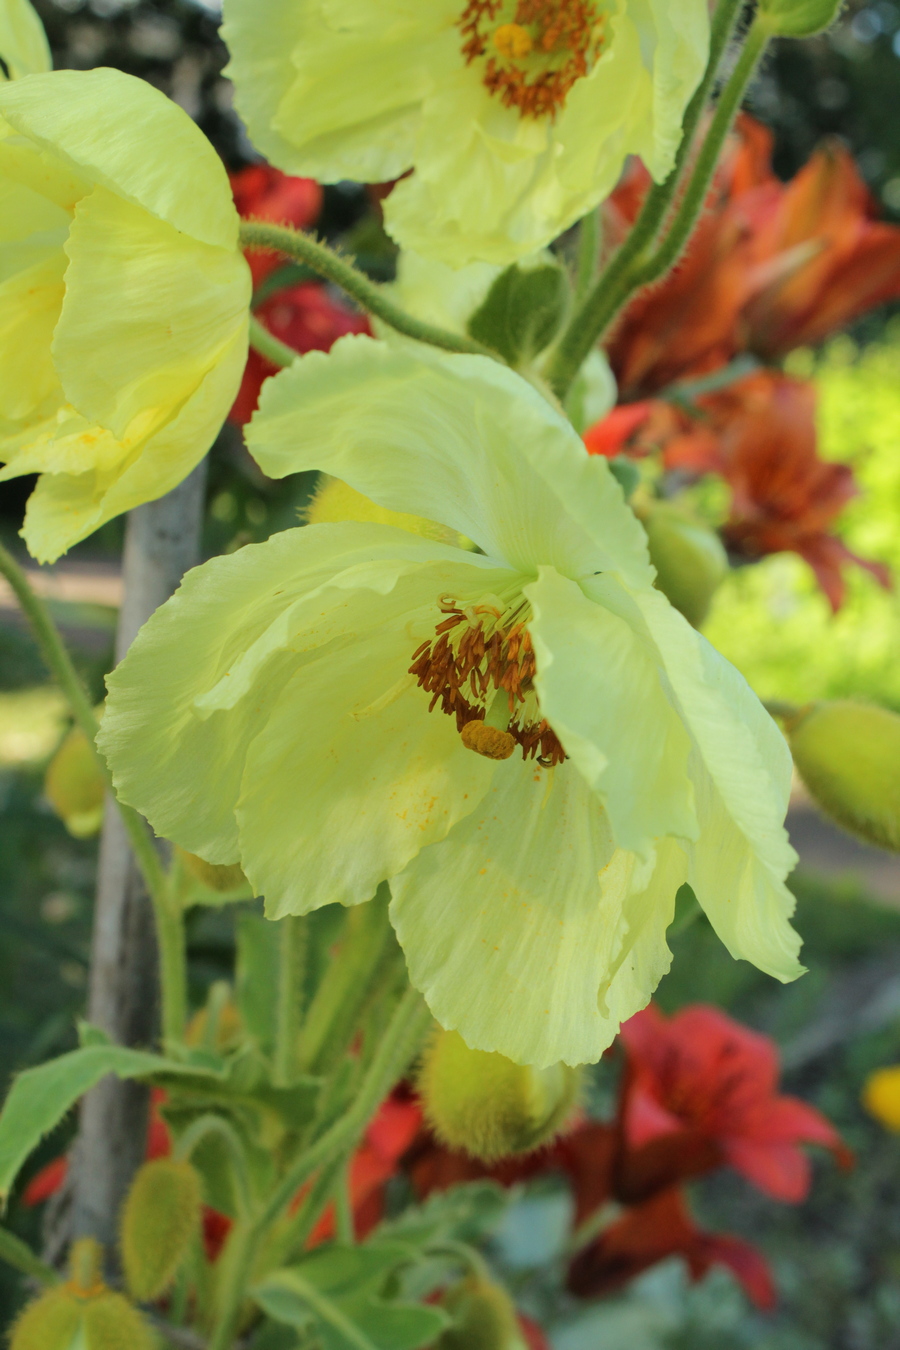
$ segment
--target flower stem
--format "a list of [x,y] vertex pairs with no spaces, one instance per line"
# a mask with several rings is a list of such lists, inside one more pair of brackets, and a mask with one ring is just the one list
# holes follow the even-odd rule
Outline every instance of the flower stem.
[[280,368],[286,368],[299,358],[299,353],[269,332],[270,331],[251,313],[249,321],[249,344],[256,352],[270,363]]
[[[645,284],[640,275],[655,258],[656,239],[678,190],[700,121],[716,79],[720,63],[743,5],[743,0],[719,0],[713,18],[708,62],[705,73],[686,110],[682,126],[682,137],[673,168],[664,182],[651,187],[630,233],[578,308],[557,347],[547,375],[558,397],[564,399],[585,358],[636,289]],[[702,204],[708,185],[708,179],[703,185],[700,200]],[[695,165],[691,187],[697,179],[699,167]]]
[[366,1073],[357,1096],[349,1110],[294,1163],[271,1194],[264,1208],[254,1221],[234,1237],[236,1247],[221,1305],[207,1350],[230,1350],[259,1245],[267,1231],[291,1202],[305,1182],[316,1172],[350,1156],[365,1128],[382,1101],[407,1068],[425,1035],[431,1016],[417,990],[409,989],[398,1006],[377,1053]]
[[[163,1036],[165,1040],[179,1039],[183,1033],[186,1011],[185,959],[181,908],[172,894],[168,879],[143,819],[135,810],[116,799],[116,804],[153,905],[160,953]],[[97,764],[111,794],[115,800],[109,769],[96,746],[98,726],[90,700],[46,605],[32,588],[26,575],[6,549],[0,544],[0,571],[9,583],[32,629],[45,663],[65,694],[76,722],[91,745]]]
[[304,973],[306,960],[307,926],[303,917],[289,916],[279,921],[279,975],[273,1071],[273,1081],[276,1086],[288,1086],[294,1081],[297,1069]]
[[487,355],[499,359],[491,349],[464,335],[451,332],[419,320],[402,309],[387,296],[382,287],[373,282],[362,272],[328,246],[315,240],[308,235],[285,226],[252,220],[241,222],[241,242],[243,247],[275,251],[311,267],[316,273],[337,285],[349,295],[365,310],[406,336],[451,352]]

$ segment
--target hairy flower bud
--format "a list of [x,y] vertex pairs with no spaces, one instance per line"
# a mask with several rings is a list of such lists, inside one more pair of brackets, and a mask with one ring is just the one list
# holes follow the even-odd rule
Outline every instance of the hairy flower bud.
[[520,1350],[524,1345],[514,1307],[509,1296],[502,1287],[486,1280],[471,1276],[442,1296],[442,1305],[453,1318],[453,1324],[443,1332],[437,1343],[437,1350]]
[[44,784],[44,793],[54,810],[61,818],[70,834],[77,838],[88,838],[97,833],[101,827],[106,784],[87,737],[80,727],[74,727],[63,740],[47,768]]
[[677,507],[665,502],[654,502],[642,517],[647,536],[651,561],[657,569],[656,585],[695,628],[699,627],[707,616],[713,595],[728,572],[727,555],[717,534],[692,519]]
[[25,1308],[13,1327],[9,1350],[155,1350],[155,1340],[149,1328],[139,1313],[127,1299],[111,1290],[103,1283],[100,1273],[102,1250],[92,1239],[81,1239],[73,1245],[71,1257],[71,1279],[65,1284],[47,1290]]
[[900,715],[875,706],[844,700],[812,705],[787,723],[788,737],[796,768],[815,802],[839,824],[868,843],[893,851],[900,851]]
[[811,36],[827,28],[835,21],[842,6],[842,0],[761,0],[758,13],[774,36],[801,38]]
[[170,1286],[200,1222],[202,1197],[198,1174],[189,1163],[169,1158],[160,1158],[144,1164],[137,1173],[124,1205],[121,1228],[121,1248],[124,1271],[129,1290],[136,1299],[144,1302],[157,1298]]
[[425,1054],[419,1085],[427,1120],[443,1144],[486,1161],[531,1151],[550,1141],[562,1126],[578,1095],[579,1072],[561,1063],[542,1070],[515,1063],[499,1053],[471,1050],[456,1031],[439,1030]]

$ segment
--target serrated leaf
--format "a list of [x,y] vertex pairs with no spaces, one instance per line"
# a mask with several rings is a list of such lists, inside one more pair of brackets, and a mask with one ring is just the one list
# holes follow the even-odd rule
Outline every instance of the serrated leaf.
[[0,1199],[5,1200],[22,1164],[41,1139],[57,1125],[76,1101],[110,1072],[121,1078],[151,1078],[161,1074],[171,1078],[199,1077],[197,1068],[164,1057],[103,1042],[92,1042],[47,1063],[21,1073],[14,1081],[0,1116]]
[[400,1240],[412,1246],[421,1246],[447,1239],[474,1243],[487,1237],[499,1224],[515,1194],[490,1181],[475,1181],[454,1186],[445,1191],[435,1193],[420,1205],[410,1207],[397,1217],[381,1223],[370,1241],[373,1245],[382,1240]]
[[334,1246],[317,1250],[299,1264],[273,1273],[253,1291],[253,1297],[268,1316],[302,1331],[314,1330],[324,1350],[415,1350],[432,1342],[449,1322],[445,1313],[437,1308],[389,1300],[381,1295],[389,1276],[400,1266],[409,1263],[411,1252],[405,1244],[385,1242],[356,1247]]

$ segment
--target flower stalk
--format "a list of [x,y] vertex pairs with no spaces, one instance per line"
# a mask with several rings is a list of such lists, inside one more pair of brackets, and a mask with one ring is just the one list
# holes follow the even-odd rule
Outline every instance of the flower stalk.
[[691,178],[662,242],[656,242],[679,190],[701,119],[742,7],[742,0],[720,0],[714,14],[706,72],[685,113],[681,140],[674,167],[664,182],[651,187],[632,230],[576,311],[557,348],[547,376],[558,397],[563,400],[587,355],[634,293],[664,275],[675,262],[691,234],[714,173],[718,158],[746,87],[768,39],[759,23],[755,23],[737,64],[722,93],[714,117],[692,171]]
[[[403,335],[451,352],[486,355],[497,359],[496,352],[467,336],[449,331],[416,319],[391,300],[380,286],[374,283],[360,270],[328,246],[313,239],[307,234],[288,227],[255,220],[241,222],[240,239],[244,249],[263,249],[275,251],[310,267],[319,275],[337,285],[363,308]],[[251,331],[251,343],[265,356],[281,365],[290,364],[296,354],[292,353],[290,361],[278,358],[276,344],[282,349],[281,357],[292,350],[267,333],[257,322]],[[259,345],[261,339],[267,350]]]

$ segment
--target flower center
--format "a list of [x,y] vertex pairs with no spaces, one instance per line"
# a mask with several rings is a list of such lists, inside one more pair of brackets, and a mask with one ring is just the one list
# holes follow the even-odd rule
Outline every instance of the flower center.
[[416,676],[418,685],[431,695],[430,711],[440,704],[441,712],[454,716],[465,746],[492,759],[507,759],[519,745],[524,759],[536,758],[543,767],[552,767],[567,758],[557,738],[541,713],[534,687],[536,664],[530,636],[526,627],[531,607],[519,596],[506,605],[497,596],[487,597],[472,605],[460,604],[455,598],[444,596],[439,601],[442,618],[435,627],[435,637],[422,643],[413,654],[410,673]]
[[477,60],[483,62],[483,84],[507,107],[519,109],[521,115],[535,118],[556,116],[576,81],[590,74],[606,43],[606,16],[597,0],[470,0],[457,23],[463,38],[462,52],[468,65]]

